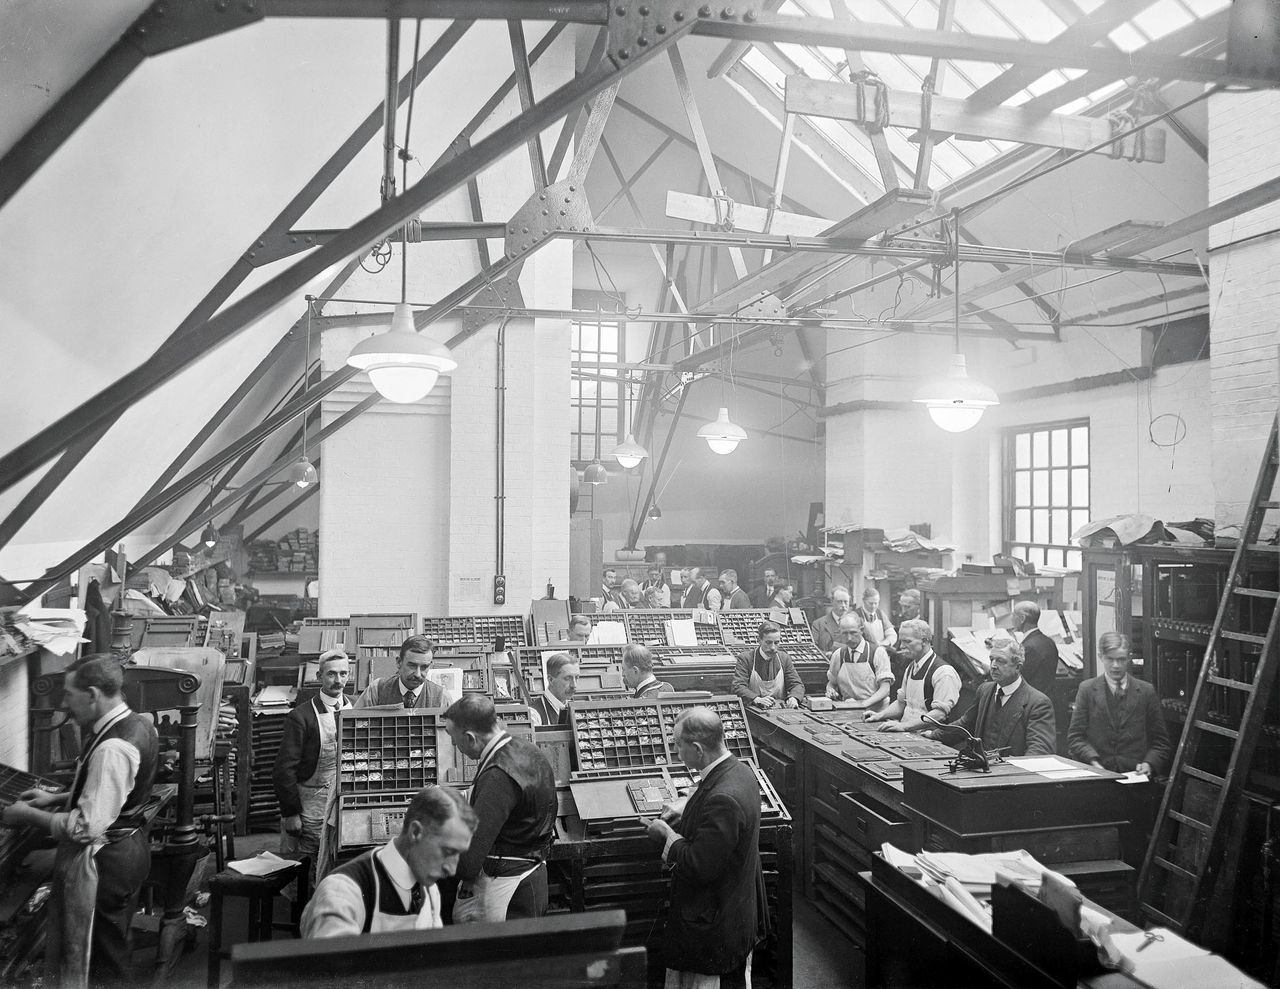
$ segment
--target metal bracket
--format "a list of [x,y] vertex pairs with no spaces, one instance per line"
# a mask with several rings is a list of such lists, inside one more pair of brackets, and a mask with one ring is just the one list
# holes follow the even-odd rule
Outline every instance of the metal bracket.
[[[517,267],[482,287],[467,304],[459,307],[461,318],[460,334],[469,336],[485,326],[498,320],[502,315],[489,310],[494,307],[510,310],[522,310],[525,306],[518,280],[521,269]],[[486,310],[477,310],[468,306],[484,306]]]
[[265,265],[315,247],[319,242],[315,236],[310,234],[302,235],[283,231],[264,234],[242,255],[242,259],[254,267]]
[[783,303],[772,293],[766,293],[742,307],[735,314],[733,322],[751,322],[756,318],[780,319],[789,317],[790,313]]
[[709,3],[692,0],[614,0],[609,8],[607,57],[619,68],[649,47],[675,33],[687,30],[699,19],[714,19],[754,23],[765,6],[761,0]]
[[131,26],[128,35],[139,50],[148,55],[156,55],[265,19],[265,6],[260,0],[157,0]]
[[515,259],[548,238],[562,231],[589,232],[594,229],[593,218],[580,179],[571,177],[548,186],[530,198],[512,217],[507,226],[504,250],[508,259]]

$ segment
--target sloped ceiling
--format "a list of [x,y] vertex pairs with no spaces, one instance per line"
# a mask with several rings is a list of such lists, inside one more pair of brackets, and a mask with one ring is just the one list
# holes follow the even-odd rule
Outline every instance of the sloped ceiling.
[[[378,20],[269,20],[146,60],[0,211],[0,451],[14,447],[148,359],[383,96],[387,28]],[[203,445],[207,454],[242,434],[297,381],[303,362],[297,323],[304,310],[302,291],[156,390],[124,414],[0,554],[0,577],[30,578],[122,518],[251,370],[292,329],[291,343],[278,364]],[[1053,250],[1123,219],[1169,220],[1205,205],[1204,163],[1170,133],[1168,163],[1146,166],[1094,158],[1010,197],[973,221],[973,231],[986,243]],[[6,150],[98,59],[147,5],[143,0],[12,0],[0,13],[0,151]],[[713,150],[769,185],[776,160],[780,130],[727,79],[708,80],[706,70],[725,43],[693,38],[680,46]],[[472,28],[421,90],[415,121],[420,161],[432,161],[457,129],[438,125],[446,106],[478,107],[512,69],[505,24],[487,21]],[[792,154],[787,186],[794,208],[837,220],[857,210],[864,179],[800,150]],[[332,227],[349,223],[376,207],[381,139],[376,137],[306,215],[302,226]],[[664,216],[667,190],[697,192],[702,170],[693,150],[674,144],[634,189],[648,226],[688,226]],[[688,137],[689,129],[667,60],[660,57],[624,81],[619,97]],[[605,130],[623,172],[632,172],[661,139],[658,131],[618,105]],[[658,279],[649,250],[642,246],[600,245],[599,255],[621,275],[627,295],[651,306]],[[1060,288],[1063,310],[1133,300],[1153,291],[1152,278],[1125,275],[1073,290],[1046,281],[1037,288]],[[131,537],[141,548],[167,535],[204,495],[197,489]],[[603,155],[597,155],[587,182],[589,200],[598,208],[619,186]],[[485,187],[485,218],[505,219],[524,196],[517,190]],[[0,520],[39,482],[46,467],[0,495]],[[789,344],[783,359],[763,361],[782,373],[802,375],[808,362]],[[252,473],[281,454],[285,430],[257,454],[244,473]],[[290,262],[256,270],[230,297],[236,299]],[[622,226],[635,221],[623,200],[601,222]],[[573,27],[582,60],[597,32]],[[575,282],[594,290],[595,279],[580,259]],[[1014,292],[990,301],[1012,303],[1008,319],[1024,312]],[[750,198],[742,178],[725,179],[735,197]],[[447,25],[424,21],[424,47]],[[721,285],[730,277],[724,250],[718,252]],[[530,47],[548,25],[527,25]],[[410,29],[403,43],[402,67],[408,65]]]

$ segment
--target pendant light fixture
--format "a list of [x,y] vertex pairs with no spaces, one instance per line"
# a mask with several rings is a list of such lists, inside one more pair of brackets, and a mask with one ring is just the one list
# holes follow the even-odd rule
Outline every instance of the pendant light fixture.
[[[435,385],[440,374],[454,371],[458,365],[447,346],[427,333],[417,332],[410,307],[407,303],[407,259],[408,221],[401,228],[402,266],[400,303],[395,306],[389,331],[360,341],[352,350],[345,363],[367,373],[373,386],[384,399],[401,404],[413,403],[426,396]],[[394,71],[388,74],[393,86],[386,103],[388,109],[387,140],[391,141],[394,124],[394,82],[396,75]],[[411,100],[401,155],[407,185],[408,152],[412,112]],[[384,201],[394,190],[394,174],[384,176]],[[389,37],[398,40],[398,27],[389,27]],[[390,41],[389,50],[394,54],[396,42]]]
[[601,433],[601,383],[597,377],[595,381],[596,399],[596,414],[595,445],[596,455],[592,463],[584,470],[583,479],[587,484],[600,485],[608,483],[608,472],[599,459],[599,452],[602,440]]
[[[201,534],[200,540],[202,545],[207,549],[211,550],[215,547],[219,539],[219,533],[213,523],[213,519],[210,518]],[[215,497],[213,480],[208,480],[209,485],[208,506],[212,509]]]
[[657,504],[652,504],[647,513],[647,518],[652,521],[656,521],[662,518],[662,512],[660,508]]
[[[631,469],[637,467],[642,461],[648,457],[648,451],[642,446],[636,442],[630,429],[628,427],[624,442],[620,444],[612,451],[612,455],[619,465],[625,469]],[[628,380],[624,411],[629,423],[631,418],[629,381]]]
[[[300,488],[305,488],[318,482],[318,472],[306,455],[307,443],[307,421],[309,417],[309,408],[305,408],[302,417],[302,450],[300,458],[292,464],[288,473],[288,481]],[[302,376],[303,396],[305,398],[308,388],[310,373],[310,345],[311,323],[313,300],[308,296],[307,304],[305,335],[304,367]]]
[[706,441],[712,452],[722,455],[730,454],[737,448],[738,444],[747,438],[746,430],[730,421],[727,407],[721,407],[717,417],[714,421],[707,423],[698,430],[697,435]]
[[933,422],[947,432],[960,433],[972,428],[980,421],[987,407],[999,404],[998,396],[989,386],[968,376],[965,356],[960,353],[959,209],[952,209],[953,270],[954,274],[953,301],[954,351],[947,375],[928,382],[917,390],[913,400],[925,405]]

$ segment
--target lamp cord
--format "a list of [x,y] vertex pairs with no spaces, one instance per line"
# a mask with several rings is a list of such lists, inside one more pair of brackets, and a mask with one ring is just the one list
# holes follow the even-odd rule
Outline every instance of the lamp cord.
[[953,280],[953,319],[955,352],[960,353],[960,209],[956,206],[952,211]]
[[[306,314],[304,364],[303,377],[303,399],[307,395],[310,372],[310,342],[312,319],[312,303],[308,301]],[[309,417],[309,408],[304,405],[304,410],[302,414],[302,455],[305,459],[307,448],[307,421]]]

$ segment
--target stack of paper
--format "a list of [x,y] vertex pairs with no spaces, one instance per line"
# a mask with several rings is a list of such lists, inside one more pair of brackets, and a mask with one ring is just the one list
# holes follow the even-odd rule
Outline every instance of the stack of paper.
[[278,685],[273,685],[262,688],[253,700],[254,707],[284,707],[292,705],[297,693],[297,688],[292,686]]
[[924,875],[941,884],[952,878],[971,892],[989,894],[990,888],[996,881],[997,870],[1013,879],[1016,883],[1032,892],[1038,891],[1045,868],[1025,850],[1007,852],[976,854],[933,852],[923,852],[915,856],[915,860]]
[[283,858],[269,851],[264,850],[257,855],[247,859],[228,862],[229,868],[241,874],[251,876],[268,876],[297,865],[297,861]]

